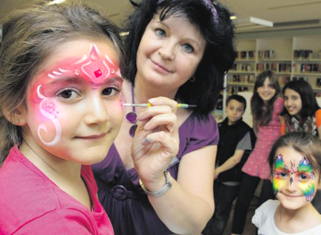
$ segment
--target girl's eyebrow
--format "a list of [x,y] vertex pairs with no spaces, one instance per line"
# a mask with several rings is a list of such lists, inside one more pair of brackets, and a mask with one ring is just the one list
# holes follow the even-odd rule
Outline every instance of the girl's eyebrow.
[[74,77],[67,77],[63,78],[56,78],[51,81],[45,85],[51,85],[62,84],[66,83],[64,84],[74,84],[72,83],[80,84],[85,82],[84,79],[82,79]]
[[[87,82],[87,79],[84,79],[80,77],[67,77],[63,78],[57,78],[50,82],[46,84],[46,86],[49,85],[53,85],[53,86],[57,84],[79,84],[79,85],[83,84]],[[104,79],[101,83],[98,83],[90,81],[90,84],[93,85],[97,86],[98,85],[108,84],[116,82],[121,82],[123,79],[121,77],[115,76],[117,77],[108,78]]]

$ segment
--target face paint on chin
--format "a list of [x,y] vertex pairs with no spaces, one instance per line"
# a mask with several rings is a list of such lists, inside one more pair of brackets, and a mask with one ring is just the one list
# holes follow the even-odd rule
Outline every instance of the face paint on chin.
[[[66,60],[61,61],[55,64],[54,68],[41,73],[31,89],[30,95],[31,105],[38,107],[39,113],[36,115],[39,121],[38,132],[38,136],[42,143],[48,146],[54,146],[60,141],[62,132],[61,125],[58,118],[59,116],[59,106],[56,102],[57,93],[59,89],[68,88],[69,84],[88,83],[91,85],[91,89],[95,90],[107,82],[112,78],[119,78],[114,81],[121,90],[121,85],[122,81],[118,63],[114,61],[106,55],[102,55],[95,44],[91,44],[88,56],[84,55],[81,59],[77,58],[69,58]],[[52,140],[47,140],[52,133],[49,133],[45,124],[49,121],[54,125],[55,135]],[[122,102],[122,98],[120,96],[120,103]]]

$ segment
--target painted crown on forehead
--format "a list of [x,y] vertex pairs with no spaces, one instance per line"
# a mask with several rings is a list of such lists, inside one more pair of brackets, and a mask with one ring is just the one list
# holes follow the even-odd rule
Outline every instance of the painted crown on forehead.
[[81,73],[85,74],[87,78],[89,78],[91,82],[98,83],[103,81],[110,76],[113,75],[121,76],[120,71],[117,64],[116,66],[111,58],[105,54],[101,59],[101,53],[95,44],[90,45],[89,55],[84,55],[81,59],[74,63],[72,65],[70,69],[59,68],[58,71],[53,71],[47,75],[54,79],[59,77],[69,72],[70,72],[77,76],[81,75]]

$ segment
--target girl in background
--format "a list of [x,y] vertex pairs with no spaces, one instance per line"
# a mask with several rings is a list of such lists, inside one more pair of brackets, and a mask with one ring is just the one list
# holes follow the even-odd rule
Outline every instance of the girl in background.
[[282,126],[282,134],[297,131],[303,131],[308,132],[321,138],[321,110],[317,102],[312,88],[310,84],[303,80],[295,80],[297,81],[292,81],[286,84],[283,89],[284,104],[284,108],[280,115],[284,116],[285,121]]
[[[84,5],[66,4],[37,6],[13,13],[3,24],[2,46],[0,50],[0,159],[3,164],[0,170],[0,234],[103,234],[110,235],[114,234],[112,225],[97,196],[97,188],[90,165],[103,160],[119,131],[123,117],[123,106],[121,92],[123,80],[120,71],[120,58],[122,54],[122,44],[118,32],[112,24],[93,9]],[[133,142],[133,157],[141,157],[159,155],[177,155],[178,139],[176,117],[172,110],[176,111],[176,102],[165,98],[159,98],[140,118],[137,135]],[[156,138],[158,148],[154,148]],[[153,153],[148,152],[152,147]]]
[[258,75],[255,83],[253,95],[251,99],[251,106],[253,118],[253,128],[257,136],[257,140],[254,149],[242,169],[244,175],[241,183],[240,190],[234,213],[233,221],[232,234],[242,234],[244,228],[247,212],[250,204],[260,180],[263,180],[263,184],[259,204],[260,204],[273,197],[273,193],[270,178],[270,169],[268,160],[268,156],[274,141],[280,137],[281,133],[281,118],[279,115],[283,108],[283,100],[279,96],[280,88],[276,75],[271,71],[265,71]]
[[306,235],[317,235],[321,234],[321,216],[316,209],[312,206],[311,201],[315,195],[316,190],[320,188],[321,154],[321,141],[310,133],[304,132],[293,132],[279,138],[275,143],[270,154],[270,161],[273,186],[274,191],[278,200],[269,200],[263,204],[256,210],[252,220],[253,224],[258,227],[258,234],[271,235],[285,235],[289,234]]

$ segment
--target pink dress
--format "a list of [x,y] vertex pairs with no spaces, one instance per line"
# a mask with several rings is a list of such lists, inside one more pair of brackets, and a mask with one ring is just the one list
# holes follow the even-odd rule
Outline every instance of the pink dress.
[[280,119],[278,114],[282,111],[283,107],[283,98],[278,98],[274,103],[273,108],[273,112],[271,121],[265,126],[259,126],[258,128],[257,139],[254,150],[253,150],[244,166],[243,165],[242,171],[249,175],[263,179],[270,179],[270,169],[268,160],[268,156],[273,145],[276,139],[278,139],[281,135],[281,124]]

